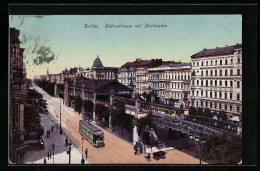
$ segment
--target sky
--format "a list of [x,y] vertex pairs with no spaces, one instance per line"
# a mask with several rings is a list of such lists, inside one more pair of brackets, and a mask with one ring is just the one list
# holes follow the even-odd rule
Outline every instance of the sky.
[[[19,38],[22,42],[20,47],[25,48],[24,55],[24,61],[28,77],[46,74],[48,67],[51,74],[55,74],[59,73],[66,68],[77,67],[91,67],[98,54],[105,67],[120,67],[127,62],[135,61],[138,58],[149,60],[158,58],[164,61],[172,61],[191,62],[190,56],[206,48],[209,49],[238,43],[242,43],[242,15],[49,15],[37,16],[13,15],[9,17],[9,27],[20,30],[20,34]],[[132,25],[132,28],[105,28],[106,24],[121,25]],[[146,24],[163,25],[167,27],[155,27],[145,28]],[[99,26],[97,28],[85,27],[86,24]],[[141,27],[135,27],[136,24]]]

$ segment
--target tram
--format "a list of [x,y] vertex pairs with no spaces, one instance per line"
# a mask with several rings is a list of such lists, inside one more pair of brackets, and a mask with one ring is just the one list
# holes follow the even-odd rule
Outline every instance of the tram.
[[[179,116],[184,115],[184,111],[183,109],[172,106],[168,106],[168,105],[154,103],[148,102],[141,102],[141,108],[144,109],[153,111],[173,116]],[[120,101],[125,103],[126,104],[130,105],[135,106],[135,100],[131,99],[128,99],[120,97],[121,98],[115,97],[115,102]]]
[[80,120],[79,125],[79,131],[82,136],[86,138],[89,142],[93,144],[94,147],[104,147],[105,143],[104,145],[104,134],[100,129],[88,122],[84,120]]

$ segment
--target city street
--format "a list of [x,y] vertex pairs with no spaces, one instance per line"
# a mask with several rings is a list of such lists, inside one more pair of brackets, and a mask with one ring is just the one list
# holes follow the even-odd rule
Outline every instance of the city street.
[[[91,145],[87,140],[83,139],[83,152],[88,147],[88,156],[87,161],[91,164],[150,164],[148,163],[155,164],[199,164],[199,160],[178,150],[174,149],[167,151],[165,159],[155,160],[152,158],[149,162],[143,157],[147,154],[134,155],[134,150],[133,145],[121,139],[108,131],[101,128],[104,133],[105,141],[105,147],[101,148],[96,148]],[[50,96],[40,88],[35,85],[35,89],[42,94],[45,100],[47,100],[49,115],[52,116],[53,121],[56,125],[56,129],[58,129],[60,122],[60,103],[61,105],[61,119],[63,132],[69,139],[76,148],[80,151],[82,151],[82,137],[79,133],[79,122],[82,118],[78,113],[67,107],[63,105],[61,99]],[[64,144],[64,140],[65,139],[61,140],[61,144]],[[74,157],[72,153],[72,155],[72,160]],[[78,159],[80,163],[80,159]],[[47,150],[46,153],[47,156]]]

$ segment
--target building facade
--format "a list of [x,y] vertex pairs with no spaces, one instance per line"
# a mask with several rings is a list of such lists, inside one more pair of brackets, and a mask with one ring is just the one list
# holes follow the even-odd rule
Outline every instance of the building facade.
[[104,67],[99,57],[98,55],[96,59],[95,59],[91,68],[88,68],[84,71],[81,72],[84,74],[81,74],[87,78],[89,78],[101,80],[112,80],[117,79],[118,75],[118,68],[114,67]]
[[9,127],[9,135],[10,163],[23,163],[23,153],[27,146],[24,143],[25,128],[24,127],[24,108],[26,101],[26,93],[27,95],[26,86],[26,75],[24,66],[23,61],[23,55],[24,49],[19,47],[22,42],[18,39],[20,32],[14,28],[10,28],[10,104]]
[[208,108],[212,111],[216,111],[218,114],[221,110],[225,111],[229,119],[237,121],[241,120],[242,112],[242,44],[230,45],[232,46],[219,47],[212,49],[205,49],[191,56],[192,65],[191,84],[191,106],[196,107]]
[[173,64],[163,65],[156,67],[148,69],[148,85],[157,95],[160,99],[161,102],[167,104],[174,104],[176,107],[189,108],[190,90],[191,68],[191,63],[185,63],[181,64]]

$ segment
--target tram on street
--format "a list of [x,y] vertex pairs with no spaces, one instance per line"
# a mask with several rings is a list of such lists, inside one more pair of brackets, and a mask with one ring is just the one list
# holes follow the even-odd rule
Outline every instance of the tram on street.
[[104,135],[103,131],[99,129],[99,128],[85,120],[80,120],[79,125],[79,131],[82,136],[86,138],[89,142],[93,144],[94,147],[104,147]]

